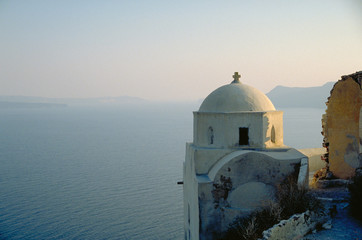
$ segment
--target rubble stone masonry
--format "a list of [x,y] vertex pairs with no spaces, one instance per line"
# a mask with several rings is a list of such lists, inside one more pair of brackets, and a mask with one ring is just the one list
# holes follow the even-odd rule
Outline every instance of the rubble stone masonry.
[[361,113],[362,93],[361,89],[362,71],[350,75],[344,76],[335,84],[331,91],[331,94],[326,103],[327,107],[326,113],[322,116],[322,124],[324,140],[323,145],[327,150],[327,152],[324,156],[324,160],[329,164],[329,169],[333,174],[335,176],[342,179],[347,179],[353,176],[356,168],[362,167],[361,143],[362,129]]

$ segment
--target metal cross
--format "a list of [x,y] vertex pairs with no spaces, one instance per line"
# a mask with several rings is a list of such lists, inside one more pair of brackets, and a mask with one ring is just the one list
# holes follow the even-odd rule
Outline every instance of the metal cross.
[[233,76],[232,76],[234,79],[233,83],[239,83],[240,82],[239,78],[240,80],[241,75],[238,74],[238,72],[235,72]]

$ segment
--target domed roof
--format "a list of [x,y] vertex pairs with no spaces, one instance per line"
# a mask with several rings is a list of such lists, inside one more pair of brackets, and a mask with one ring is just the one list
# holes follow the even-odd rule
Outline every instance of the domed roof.
[[240,75],[236,72],[233,77],[234,77],[234,81],[227,85],[222,86],[210,93],[203,102],[200,107],[199,112],[230,112],[253,111],[274,111],[275,107],[266,95],[260,91],[250,86],[243,84],[239,81]]

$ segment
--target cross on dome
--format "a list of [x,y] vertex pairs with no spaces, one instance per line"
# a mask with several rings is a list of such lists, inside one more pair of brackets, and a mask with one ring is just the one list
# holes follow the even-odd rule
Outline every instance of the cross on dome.
[[238,74],[238,72],[235,72],[233,76],[232,76],[234,79],[232,83],[240,83],[240,80],[239,80],[241,76],[241,75]]

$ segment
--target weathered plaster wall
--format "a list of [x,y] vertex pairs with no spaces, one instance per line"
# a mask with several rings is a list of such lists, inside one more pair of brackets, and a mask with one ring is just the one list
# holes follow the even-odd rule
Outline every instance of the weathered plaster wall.
[[219,159],[236,150],[225,148],[227,149],[207,148],[200,148],[193,145],[193,148],[190,150],[193,155],[195,167],[195,172],[200,175],[203,174],[207,174],[213,165],[219,160]]
[[326,149],[324,148],[309,148],[307,149],[298,149],[301,153],[307,156],[309,160],[309,170],[310,172],[314,172],[323,168],[326,167],[326,162],[321,159],[321,158],[325,153],[326,155]]
[[[275,193],[276,184],[280,183],[285,177],[299,170],[299,165],[306,156],[294,149],[288,148],[260,149],[216,149],[199,147],[189,142],[186,146],[186,157],[184,165],[184,219],[185,239],[213,239],[213,235],[226,230],[236,217],[244,215],[262,206],[272,199]],[[306,186],[308,185],[308,177],[306,174],[304,181]]]
[[[246,215],[258,208],[266,205],[269,201],[273,200],[276,189],[276,185],[285,179],[285,177],[293,173],[298,173],[301,160],[305,156],[294,149],[283,149],[285,150],[272,151],[242,150],[236,151],[220,159],[212,167],[207,175],[198,175],[199,185],[198,193],[199,195],[200,239],[214,239],[214,234],[226,231],[235,218],[241,216]],[[304,181],[308,186],[308,176],[306,175]]]
[[[239,147],[239,127],[245,127],[249,128],[249,145],[254,147],[262,145],[262,131],[263,129],[259,127],[262,126],[262,113],[250,113],[240,114],[239,118],[234,115],[239,115],[238,113],[233,114],[213,113],[208,113],[194,112],[194,120],[196,124],[194,126],[194,143],[199,146],[206,147],[226,148]],[[213,135],[214,133],[213,143],[211,144],[209,140],[209,133],[208,129],[213,127]]]
[[360,131],[360,112],[362,100],[361,84],[362,72],[358,72],[358,73],[342,77],[342,79],[336,83],[331,91],[331,95],[328,100],[326,114],[323,116],[322,121],[324,140],[324,144],[327,149],[326,159],[329,164],[329,169],[336,177],[344,179],[352,177],[356,168],[362,167],[362,162],[359,157],[360,151],[361,136]]
[[[214,148],[240,148],[239,141],[239,128],[244,127],[249,129],[249,144],[244,147],[247,148],[260,148],[265,147],[270,148],[283,147],[283,112],[279,111],[272,111],[268,112],[249,112],[227,113],[214,113],[194,112],[194,144],[201,147]],[[273,132],[273,138],[272,139],[272,131]]]
[[281,111],[274,111],[272,112],[268,112],[263,115],[263,139],[264,147],[269,148],[271,148],[284,147],[283,140],[283,112]]
[[196,177],[194,162],[194,156],[192,153],[192,146],[189,142],[186,145],[186,153],[183,172],[183,176],[184,180],[183,184],[184,200],[184,222],[185,240],[195,239],[199,239],[199,214],[198,191],[198,183]]

